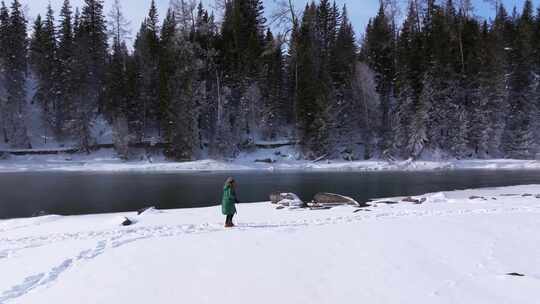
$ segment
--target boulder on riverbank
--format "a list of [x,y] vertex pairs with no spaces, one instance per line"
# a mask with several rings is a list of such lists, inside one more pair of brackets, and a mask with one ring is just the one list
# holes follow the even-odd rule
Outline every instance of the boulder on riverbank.
[[306,205],[296,194],[292,193],[281,193],[277,192],[279,193],[273,193],[270,195],[270,199],[273,204],[277,204],[281,206],[284,206],[300,208],[305,207]]
[[317,205],[328,206],[350,205],[355,206],[360,206],[360,204],[355,200],[353,198],[337,194],[331,193],[317,193],[314,198],[313,203]]
[[359,207],[364,207],[369,205],[365,204],[361,204],[352,198],[347,196],[331,193],[320,193],[316,194],[313,200],[308,203],[304,203],[296,194],[292,193],[287,193],[275,192],[270,195],[270,199],[272,203],[279,205],[278,209],[283,209],[283,207],[304,208],[309,208],[313,210],[317,210],[328,209],[338,206],[347,205]]

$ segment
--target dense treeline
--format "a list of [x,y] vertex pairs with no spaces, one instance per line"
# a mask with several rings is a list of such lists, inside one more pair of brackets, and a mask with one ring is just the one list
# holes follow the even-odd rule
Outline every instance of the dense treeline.
[[461,1],[457,6],[452,1],[414,0],[409,2],[408,10],[403,24],[398,33],[394,30],[392,17],[382,7],[377,16],[369,23],[361,56],[377,74],[377,91],[380,96],[383,126],[380,132],[380,148],[391,155],[415,158],[434,154],[459,158],[468,157],[490,157],[535,158],[538,149],[540,130],[537,126],[539,94],[540,9],[535,17],[531,1],[526,0],[521,14],[515,8],[510,16],[504,6],[497,0],[496,15],[491,22],[474,17],[470,1]]
[[133,46],[128,46],[129,30],[118,0],[106,18],[102,0],[86,0],[81,10],[72,8],[69,0],[65,0],[57,18],[50,5],[43,17],[37,16],[30,30],[18,0],[13,0],[9,8],[2,1],[0,11],[0,124],[5,143],[14,148],[30,148],[28,103],[40,106],[45,124],[59,141],[76,142],[82,151],[90,152],[95,143],[92,127],[104,120],[111,126],[116,151],[123,158],[130,158],[130,145],[150,139],[168,144],[164,152],[170,159],[189,160],[205,157],[234,157],[241,151],[251,150],[259,140],[296,139],[304,158],[337,157],[351,159],[373,158],[468,157],[501,157],[534,158],[540,143],[540,129],[538,125],[540,94],[540,11],[535,16],[531,1],[526,1],[522,12],[509,14],[500,3],[496,8],[496,17],[489,21],[476,18],[467,0],[455,5],[452,1],[410,0],[402,20],[397,18],[395,1],[382,0],[378,14],[371,19],[359,46],[346,10],[327,0],[307,4],[300,15],[291,7],[281,17],[289,20],[285,34],[274,34],[266,21],[262,0],[226,0],[218,19],[202,5],[190,0],[173,0],[165,17],[160,19],[154,1],[134,38]]

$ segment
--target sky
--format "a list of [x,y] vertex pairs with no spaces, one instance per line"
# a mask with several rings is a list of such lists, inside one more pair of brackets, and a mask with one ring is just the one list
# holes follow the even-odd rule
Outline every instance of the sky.
[[[363,33],[366,25],[370,18],[374,16],[377,12],[379,0],[335,0],[339,6],[347,5],[349,15],[357,34]],[[147,14],[150,2],[150,0],[121,0],[123,10],[127,18],[131,23],[132,37]],[[49,1],[57,15],[64,0],[21,0],[28,10],[27,14],[32,21],[40,12],[42,15]],[[475,13],[480,16],[487,17],[493,15],[493,9],[483,0],[472,0],[475,7]],[[167,9],[169,4],[169,0],[156,0],[161,18],[163,18]],[[509,11],[512,6],[516,5],[519,9],[525,0],[503,0]],[[267,13],[272,12],[275,8],[275,4],[276,0],[263,0]],[[307,0],[293,0],[297,8],[303,8]],[[83,0],[70,0],[73,7],[82,6]],[[106,12],[107,14],[110,10],[113,0],[105,0]],[[211,4],[214,0],[202,0],[206,4]],[[540,3],[540,0],[533,0],[536,6]],[[206,5],[207,9],[211,10],[210,6]],[[7,3],[11,0],[5,0]],[[406,2],[406,0],[401,1]]]

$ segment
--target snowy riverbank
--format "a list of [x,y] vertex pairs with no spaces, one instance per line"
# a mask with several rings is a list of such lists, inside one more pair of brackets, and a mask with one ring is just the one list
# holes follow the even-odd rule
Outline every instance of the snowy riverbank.
[[[397,161],[392,163],[385,161],[337,161],[333,160],[316,162],[301,160],[296,160],[292,157],[277,157],[268,152],[241,155],[238,159],[230,161],[223,161],[211,159],[180,163],[167,161],[161,156],[156,156],[142,160],[125,162],[117,158],[111,150],[105,149],[96,153],[89,155],[76,154],[72,155],[56,155],[12,156],[8,159],[0,160],[0,172],[55,171],[96,172],[156,171],[177,172],[264,170],[268,171],[299,170],[343,171],[411,171],[434,170],[472,169],[513,170],[540,170],[540,161],[534,160],[515,160],[503,159],[481,160],[448,160],[426,161]],[[269,160],[276,161],[273,163],[257,162],[257,160]]]
[[[377,203],[356,213],[357,208],[345,207],[316,211],[278,210],[268,203],[239,205],[238,228],[224,230],[219,207],[197,209],[156,211],[138,216],[132,213],[61,217],[55,216],[0,221],[0,303],[57,303],[200,303],[490,303],[538,303],[538,287],[540,283],[540,201],[540,185],[434,193],[417,197],[426,199],[423,204],[400,202],[396,204]],[[118,225],[124,215],[136,221],[133,226],[123,227]],[[526,275],[522,277],[506,275],[513,272]],[[401,201],[397,198],[383,201]]]

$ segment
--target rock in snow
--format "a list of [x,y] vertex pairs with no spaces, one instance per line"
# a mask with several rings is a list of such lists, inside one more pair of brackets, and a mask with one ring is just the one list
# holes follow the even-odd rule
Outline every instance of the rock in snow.
[[282,206],[294,208],[298,208],[305,207],[305,204],[296,194],[292,193],[274,193],[270,195],[271,202],[274,204],[277,204]]
[[123,226],[129,226],[133,224],[133,221],[126,217],[124,217],[124,219],[121,224]]
[[421,204],[427,201],[427,198],[424,197],[417,199],[411,197],[407,197],[402,200],[404,202],[409,202],[415,204]]
[[355,200],[349,197],[337,194],[331,193],[319,193],[315,195],[314,199],[314,203],[318,205],[327,206],[348,205],[359,206],[360,204]]
[[150,213],[155,213],[157,212],[157,208],[153,206],[152,207],[148,207],[142,208],[138,210],[137,211],[137,215],[149,214]]

